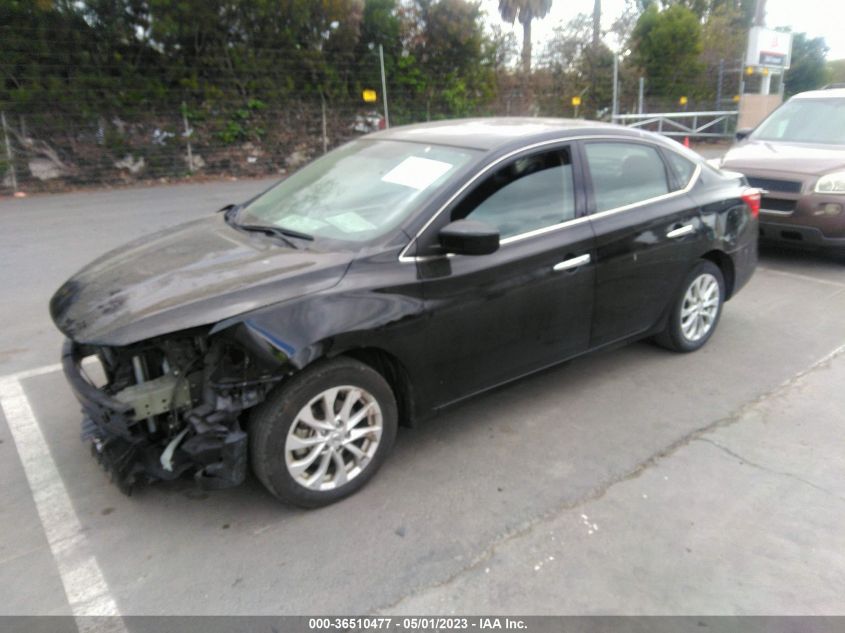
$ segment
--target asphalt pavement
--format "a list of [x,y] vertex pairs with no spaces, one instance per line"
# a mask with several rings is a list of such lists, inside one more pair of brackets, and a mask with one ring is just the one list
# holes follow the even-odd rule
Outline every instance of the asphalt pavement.
[[79,410],[56,366],[62,338],[49,321],[46,301],[63,280],[94,257],[137,236],[201,216],[260,191],[271,181],[237,181],[0,199],[0,266],[4,326],[0,334],[0,405],[0,615],[50,614],[54,615],[470,613],[663,614],[843,614],[845,577],[845,413],[845,263],[816,255],[766,251],[750,284],[728,303],[714,338],[700,352],[681,356],[644,343],[581,358],[474,399],[414,430],[401,429],[395,452],[376,478],[357,495],[320,511],[301,511],[278,504],[252,479],[233,491],[200,492],[189,481],[153,486],[126,498],[110,483],[79,440]]

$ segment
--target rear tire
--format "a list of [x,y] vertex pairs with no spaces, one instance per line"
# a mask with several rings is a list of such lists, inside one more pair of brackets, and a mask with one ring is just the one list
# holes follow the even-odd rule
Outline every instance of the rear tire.
[[250,421],[250,454],[253,471],[268,490],[281,501],[306,508],[328,505],[352,494],[366,484],[384,462],[394,443],[398,424],[397,406],[393,392],[383,377],[369,366],[349,358],[337,358],[316,363],[275,388],[253,412]]
[[717,327],[725,297],[725,285],[722,273],[718,266],[707,260],[701,260],[694,266],[685,279],[677,296],[672,305],[671,312],[665,330],[655,337],[655,342],[666,348],[677,352],[686,353],[698,350],[708,341]]

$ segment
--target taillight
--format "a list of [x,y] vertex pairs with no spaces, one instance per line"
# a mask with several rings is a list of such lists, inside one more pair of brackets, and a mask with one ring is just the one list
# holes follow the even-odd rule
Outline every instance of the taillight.
[[742,193],[741,198],[748,207],[751,213],[752,217],[758,217],[759,215],[761,203],[761,192],[757,189],[749,188]]

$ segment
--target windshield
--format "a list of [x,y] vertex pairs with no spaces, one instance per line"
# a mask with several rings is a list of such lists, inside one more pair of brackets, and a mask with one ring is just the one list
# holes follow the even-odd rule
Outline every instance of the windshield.
[[318,159],[251,202],[242,212],[238,222],[245,224],[267,225],[320,237],[359,242],[364,242],[384,235],[403,221],[440,186],[480,152],[475,150],[388,140],[357,140],[341,147]]
[[754,139],[762,140],[826,144],[845,145],[845,99],[832,99],[795,99],[787,102],[766,119],[750,137]]

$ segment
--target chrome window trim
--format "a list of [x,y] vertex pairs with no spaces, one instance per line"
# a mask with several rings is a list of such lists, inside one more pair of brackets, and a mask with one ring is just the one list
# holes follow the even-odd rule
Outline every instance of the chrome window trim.
[[656,202],[674,197],[678,195],[685,194],[689,192],[698,180],[701,170],[701,166],[696,164],[696,168],[690,181],[684,188],[631,204],[613,208],[605,211],[595,213],[586,217],[593,218],[602,217],[608,215],[613,214]]
[[505,245],[539,235],[558,230],[562,228],[586,222],[592,217],[589,214],[578,218],[574,218],[563,222],[536,229],[519,234],[507,237],[500,240],[500,245]]
[[[454,253],[420,256],[410,256],[405,253],[415,244],[417,240],[441,214],[448,207],[474,183],[490,170],[502,162],[520,153],[551,145],[588,140],[619,140],[637,143],[643,140],[620,135],[583,136],[559,138],[540,142],[517,149],[499,158],[482,169],[456,191],[430,218],[403,249],[397,260],[402,263],[411,263],[429,261],[454,256]],[[702,169],[701,164],[697,164],[692,176],[684,188],[638,202],[583,216],[502,239],[499,244],[503,246],[519,241],[588,221],[618,213],[680,195],[688,193],[698,181]]]

